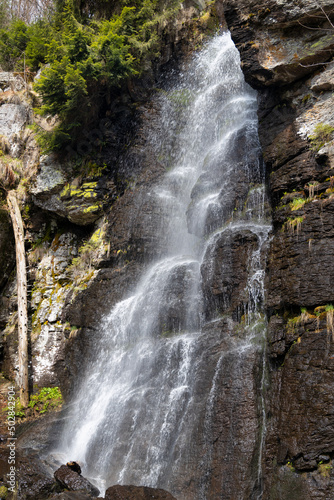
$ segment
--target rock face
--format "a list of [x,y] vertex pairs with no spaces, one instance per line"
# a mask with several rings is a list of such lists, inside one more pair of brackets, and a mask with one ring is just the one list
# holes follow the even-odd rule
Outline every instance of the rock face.
[[[332,152],[333,107],[332,102],[332,65],[319,66],[320,61],[330,61],[333,54],[332,26],[329,22],[334,4],[330,1],[321,2],[322,11],[316,2],[285,2],[271,1],[261,5],[256,2],[228,1],[226,7],[226,17],[234,39],[240,50],[242,62],[247,80],[259,89],[260,138],[268,171],[268,187],[272,203],[274,229],[267,266],[267,307],[269,322],[268,342],[269,372],[270,384],[267,391],[267,430],[263,457],[264,499],[326,499],[334,497],[334,480],[332,464],[334,449],[333,416],[331,411],[333,388],[331,377],[333,350],[332,325],[334,236],[333,232],[334,182],[334,166]],[[330,131],[327,135],[322,132],[327,127]]]
[[29,111],[26,105],[20,104],[9,104],[5,103],[0,106],[0,135],[4,136],[8,141],[11,156],[15,157],[19,157],[22,151],[22,143],[20,135],[26,124],[29,124]]
[[101,217],[103,210],[103,205],[115,192],[114,185],[109,185],[105,186],[104,182],[95,180],[94,175],[91,180],[88,174],[84,181],[82,177],[72,179],[67,183],[67,179],[71,177],[71,166],[60,164],[54,156],[50,156],[41,158],[40,163],[40,171],[36,179],[35,185],[31,190],[35,204],[40,207],[50,212],[66,218],[71,222],[75,224],[85,226],[91,224]]
[[177,500],[171,494],[161,489],[157,489],[153,488],[137,486],[126,486],[116,485],[107,489],[105,496],[105,500],[154,500],[152,499],[161,500]]

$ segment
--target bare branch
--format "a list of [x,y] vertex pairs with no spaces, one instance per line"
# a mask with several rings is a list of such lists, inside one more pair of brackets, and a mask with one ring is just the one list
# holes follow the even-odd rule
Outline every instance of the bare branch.
[[325,28],[313,27],[307,26],[302,23],[298,20],[298,24],[303,27],[310,30],[321,31],[327,31],[332,32],[333,30],[329,28]]
[[332,22],[322,6],[317,2],[318,7],[319,7],[325,16],[332,28],[334,29],[334,26]]

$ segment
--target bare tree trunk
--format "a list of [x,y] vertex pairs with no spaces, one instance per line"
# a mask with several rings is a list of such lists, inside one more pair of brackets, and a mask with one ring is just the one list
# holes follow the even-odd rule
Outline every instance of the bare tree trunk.
[[19,362],[19,374],[20,400],[23,407],[27,407],[29,402],[28,375],[28,326],[27,303],[27,286],[26,263],[24,240],[24,234],[23,223],[15,192],[13,190],[8,192],[7,199],[15,237],[16,255],[17,281],[18,319],[18,330],[19,344],[18,348]]

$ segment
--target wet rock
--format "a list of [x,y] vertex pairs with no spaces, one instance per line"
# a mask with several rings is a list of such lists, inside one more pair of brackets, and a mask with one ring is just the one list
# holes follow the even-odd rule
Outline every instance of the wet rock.
[[115,186],[110,182],[106,184],[98,180],[85,180],[81,178],[75,178],[68,182],[71,172],[71,166],[58,163],[54,155],[41,157],[40,167],[40,171],[36,179],[35,185],[32,189],[34,203],[45,210],[66,218],[73,223],[84,226],[91,224],[101,216],[103,205],[107,198],[115,194]]
[[[305,204],[303,208],[289,213],[290,227],[288,221],[276,235],[272,243],[269,255],[268,286],[268,306],[277,309],[290,305],[302,307],[314,307],[320,304],[332,303],[334,299],[334,291],[332,285],[334,278],[334,269],[332,264],[334,257],[334,247],[332,243],[334,236],[334,199],[318,200]],[[300,228],[294,227],[292,222],[300,219]],[[304,275],[307,268],[307,277]]]
[[[49,497],[52,493],[57,491],[57,485],[45,465],[39,460],[34,457],[31,452],[28,457],[22,456],[17,449],[16,462],[15,466],[16,468],[17,492],[18,499],[27,500],[42,500]],[[8,471],[8,461],[7,464],[7,469],[6,474]]]
[[76,472],[80,475],[81,473],[81,469],[80,465],[76,462],[67,462],[66,465],[68,467],[72,470]]
[[86,493],[97,496],[99,494],[99,490],[86,479],[77,472],[76,472],[66,465],[62,465],[54,474],[56,480],[62,487],[67,489],[71,491],[79,491],[81,490]]
[[[65,492],[59,493],[55,495],[48,497],[48,500],[90,500],[94,499],[95,500],[96,499],[95,495],[93,498],[91,495],[84,493],[80,492],[76,492],[66,491]],[[102,498],[101,496],[101,500],[103,500]]]
[[116,485],[107,489],[105,496],[105,500],[149,500],[153,499],[160,500],[177,500],[172,495],[164,490],[142,486],[126,486]]
[[201,269],[203,288],[205,315],[206,319],[210,320],[227,311],[235,311],[247,304],[249,298],[247,292],[247,283],[249,262],[253,251],[257,248],[258,242],[257,235],[248,230],[240,231],[227,229],[217,236],[212,237],[212,243],[208,245]]
[[[301,4],[284,2],[277,0],[271,0],[264,4],[256,0],[251,2],[243,0],[229,0],[225,5],[225,15],[233,38],[240,51],[246,78],[251,84],[257,88],[274,84],[284,84],[291,83],[314,71],[312,64],[328,61],[334,47],[331,33],[327,31],[327,19],[318,7],[311,1]],[[333,8],[333,2],[329,1],[321,7]],[[315,18],[317,21],[317,29],[313,30]]]
[[61,413],[57,411],[58,412],[49,412],[33,421],[27,421],[17,426],[17,438],[18,446],[24,454],[29,454],[30,450],[40,451],[47,448],[49,449],[55,446],[61,437],[62,428],[63,422],[61,418]]

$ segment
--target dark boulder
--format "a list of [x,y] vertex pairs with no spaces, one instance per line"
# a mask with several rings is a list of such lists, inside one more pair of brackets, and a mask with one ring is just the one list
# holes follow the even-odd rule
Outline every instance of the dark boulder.
[[107,489],[105,496],[105,500],[170,500],[177,500],[171,494],[164,490],[142,486],[131,486],[115,485]]
[[48,498],[48,500],[91,500],[96,498],[97,497],[93,497],[89,494],[78,491],[64,491],[64,492],[56,494],[51,497]]
[[71,491],[80,491],[96,496],[99,494],[99,490],[86,479],[77,472],[76,472],[66,465],[62,465],[54,474],[55,479],[59,483],[61,487],[65,488]]

